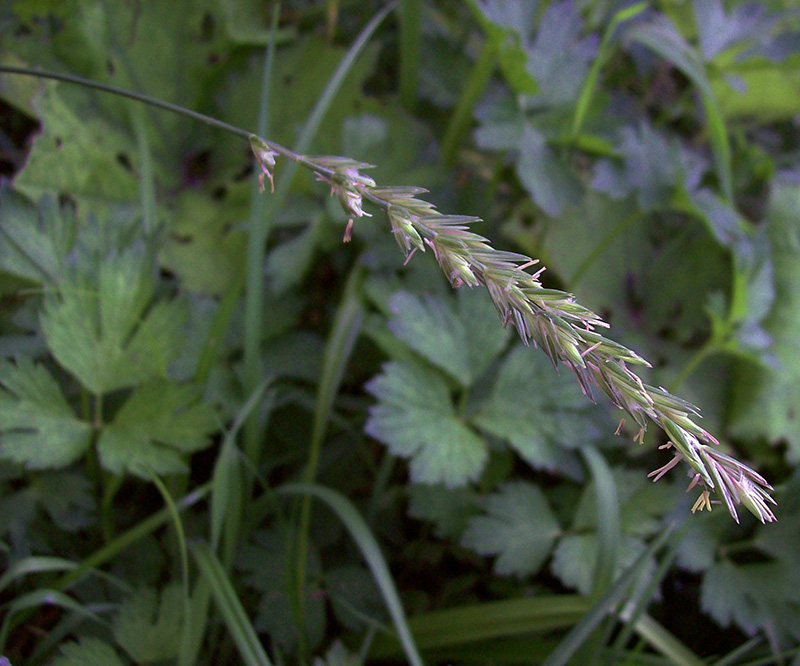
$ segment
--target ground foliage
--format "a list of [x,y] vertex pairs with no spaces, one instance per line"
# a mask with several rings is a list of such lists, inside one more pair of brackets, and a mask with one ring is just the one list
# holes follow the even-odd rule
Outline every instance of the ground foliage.
[[[800,196],[797,125],[800,109],[800,23],[787,2],[629,2],[539,1],[401,2],[358,53],[332,97],[320,99],[359,33],[383,3],[282,2],[278,27],[270,29],[271,4],[254,0],[151,2],[18,0],[0,10],[0,64],[66,72],[137,90],[255,132],[266,95],[269,139],[309,154],[338,154],[377,165],[369,174],[381,185],[425,186],[439,210],[483,217],[472,226],[501,246],[542,259],[545,285],[566,289],[612,324],[611,336],[653,362],[642,378],[697,403],[724,450],[750,462],[775,485],[777,523],[733,522],[722,507],[693,515],[680,468],[653,485],[646,474],[669,460],[663,433],[649,431],[642,447],[606,402],[591,403],[569,372],[509,335],[482,289],[452,290],[431,258],[418,253],[403,264],[382,211],[357,219],[351,244],[341,244],[348,217],[314,178],[278,159],[273,197],[258,194],[248,143],[190,119],[70,84],[0,73],[2,168],[0,199],[0,542],[2,554],[0,650],[15,664],[271,663],[358,664],[365,658],[409,659],[400,599],[426,661],[559,662],[568,653],[601,663],[692,663],[742,647],[727,663],[791,655],[800,641],[799,505],[800,393]],[[266,45],[276,48],[269,83],[263,86]]]

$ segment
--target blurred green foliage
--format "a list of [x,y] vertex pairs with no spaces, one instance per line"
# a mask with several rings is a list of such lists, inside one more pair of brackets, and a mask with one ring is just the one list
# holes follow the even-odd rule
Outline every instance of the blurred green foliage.
[[[48,69],[136,90],[254,132],[266,122],[268,138],[288,147],[310,140],[309,154],[337,154],[372,163],[377,184],[422,186],[443,213],[479,215],[479,233],[542,260],[547,285],[568,290],[612,324],[612,336],[654,363],[643,379],[698,403],[722,447],[751,462],[776,488],[778,523],[732,522],[722,507],[692,516],[683,481],[646,479],[670,457],[656,431],[638,448],[616,412],[583,396],[573,377],[509,336],[484,292],[451,289],[430,257],[417,253],[404,265],[382,213],[356,220],[352,244],[341,244],[347,217],[312,176],[278,159],[274,199],[260,201],[248,143],[192,120],[84,87],[0,73],[0,570],[0,649],[14,664],[261,663],[357,664],[370,657],[418,661],[404,616],[427,662],[558,663],[694,663],[727,655],[727,664],[796,658],[800,638],[799,501],[800,420],[798,294],[800,290],[800,22],[790,0],[739,1],[407,0],[352,44],[385,3],[287,0],[278,8],[265,0],[150,2],[15,0],[0,9],[0,65]],[[317,482],[317,504],[280,494],[287,481]]]

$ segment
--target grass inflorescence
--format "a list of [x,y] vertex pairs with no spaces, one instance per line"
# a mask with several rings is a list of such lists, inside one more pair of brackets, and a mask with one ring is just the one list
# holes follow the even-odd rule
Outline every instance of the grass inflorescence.
[[772,487],[758,472],[719,450],[719,441],[695,421],[700,415],[697,407],[662,388],[645,384],[630,366],[651,366],[636,353],[599,333],[610,326],[598,315],[577,302],[571,293],[544,287],[539,278],[545,268],[528,271],[539,263],[527,255],[494,249],[488,239],[469,229],[478,217],[442,214],[430,203],[418,197],[427,191],[417,187],[378,187],[374,180],[360,172],[372,166],[343,157],[312,157],[298,155],[274,143],[251,134],[250,142],[262,172],[260,181],[264,190],[264,177],[272,181],[275,158],[281,154],[313,170],[319,179],[331,185],[331,195],[337,197],[349,218],[344,240],[349,241],[354,219],[368,214],[362,210],[365,199],[386,211],[394,238],[408,261],[415,252],[430,249],[453,287],[486,287],[504,325],[512,324],[525,344],[541,348],[557,368],[562,363],[574,373],[584,394],[594,400],[593,388],[599,387],[619,409],[627,413],[639,427],[633,440],[642,443],[648,424],[654,421],[665,433],[674,457],[649,475],[656,481],[683,460],[694,472],[689,488],[703,487],[692,511],[710,509],[715,502],[722,502],[738,523],[737,507],[743,506],[762,522],[774,521]]

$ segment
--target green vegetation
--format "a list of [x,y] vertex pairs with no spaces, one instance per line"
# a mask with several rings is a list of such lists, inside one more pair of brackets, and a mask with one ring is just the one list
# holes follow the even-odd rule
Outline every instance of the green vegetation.
[[357,3],[253,0],[119,3],[102,0],[18,0],[0,13],[0,169],[0,639],[0,654],[18,664],[305,664],[341,666],[375,660],[396,663],[764,664],[796,659],[800,643],[799,460],[800,198],[796,121],[800,114],[800,19],[786,2],[590,2],[578,0]]

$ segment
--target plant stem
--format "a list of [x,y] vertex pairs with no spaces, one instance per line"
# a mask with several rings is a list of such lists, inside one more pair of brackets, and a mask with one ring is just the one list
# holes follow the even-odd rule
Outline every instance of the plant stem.
[[247,139],[251,133],[211,117],[168,102],[163,101],[148,95],[74,75],[43,70],[38,69],[0,65],[0,73],[6,73],[30,76],[67,82],[102,91],[134,100],[196,120],[208,125]]

